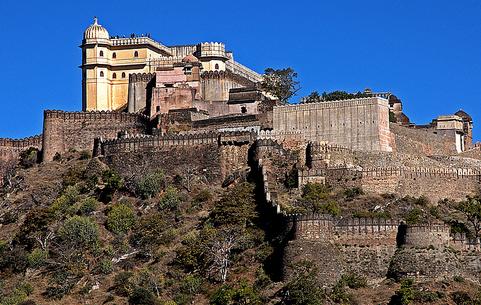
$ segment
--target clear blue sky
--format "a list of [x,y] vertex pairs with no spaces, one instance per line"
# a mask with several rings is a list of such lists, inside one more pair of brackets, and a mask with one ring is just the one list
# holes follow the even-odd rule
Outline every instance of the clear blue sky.
[[128,35],[132,33],[151,33],[154,38],[168,45],[196,43],[203,41],[222,41],[234,53],[235,59],[261,73],[267,67],[281,68],[291,66],[298,72],[302,89],[294,101],[314,90],[323,91],[339,90],[356,91],[369,87],[376,91],[391,91],[403,100],[406,114],[416,123],[426,123],[437,115],[452,113],[462,108],[474,117],[476,138],[480,140],[481,128],[481,109],[478,105],[481,98],[481,1],[477,0],[394,0],[268,1],[65,1],[0,0],[0,55],[1,60],[0,87],[0,137],[22,137],[41,133],[43,109],[81,110],[81,51],[79,47],[84,29],[92,22],[92,17],[96,16],[112,35]]

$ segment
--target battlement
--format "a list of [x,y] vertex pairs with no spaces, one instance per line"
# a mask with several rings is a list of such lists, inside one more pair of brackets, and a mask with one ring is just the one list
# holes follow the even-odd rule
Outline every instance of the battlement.
[[101,149],[104,155],[110,155],[121,152],[132,152],[146,150],[152,150],[169,146],[184,146],[207,145],[240,145],[250,143],[255,139],[255,135],[250,132],[233,131],[235,132],[203,132],[180,134],[174,134],[150,136],[120,137],[120,138],[100,141]]
[[332,108],[351,107],[355,106],[376,105],[383,105],[388,107],[388,103],[387,100],[379,97],[367,97],[365,98],[360,98],[322,102],[302,104],[276,106],[274,109],[280,112],[292,111],[294,110],[301,111],[315,109],[325,109]]
[[224,43],[214,42],[203,42],[205,43],[200,43],[198,46],[198,53],[199,51],[201,57],[220,57],[226,59],[227,59],[226,53],[225,50],[225,45]]
[[73,121],[80,120],[90,120],[99,121],[112,120],[124,122],[147,121],[149,120],[148,117],[142,114],[132,113],[128,113],[113,111],[99,111],[77,112],[69,112],[57,110],[44,110],[44,119],[57,119]]
[[133,37],[129,38],[110,38],[109,41],[110,41],[112,46],[129,46],[144,45],[148,45],[157,49],[158,50],[162,51],[162,52],[170,55],[171,53],[169,49],[169,48],[154,40],[148,37]]
[[130,83],[139,82],[148,82],[152,80],[156,75],[155,73],[132,73],[130,74],[129,75],[129,81]]
[[404,242],[404,246],[409,247],[423,247],[421,248],[448,246],[450,239],[450,227],[444,224],[424,224],[422,225],[412,225],[406,226],[406,229]]
[[0,138],[0,147],[6,147],[22,149],[32,147],[41,147],[42,141],[42,135],[40,134],[41,135],[37,135],[19,139],[5,138]]

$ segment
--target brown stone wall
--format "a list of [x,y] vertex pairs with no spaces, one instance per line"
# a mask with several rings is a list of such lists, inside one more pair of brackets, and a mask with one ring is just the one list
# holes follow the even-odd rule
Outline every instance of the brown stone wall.
[[115,112],[71,112],[55,111],[45,110],[44,115],[43,146],[43,161],[51,161],[56,153],[63,153],[71,149],[92,151],[95,138],[101,137],[105,139],[115,138],[120,131],[125,131],[132,134],[146,134],[148,121],[144,115]]
[[457,154],[456,149],[456,145],[454,136],[447,136],[440,133],[434,128],[416,128],[406,127],[391,123],[390,126],[391,131],[394,135],[395,139],[397,152],[403,153],[407,153],[416,155],[420,154],[429,155],[450,155]]
[[101,145],[101,152],[107,162],[113,165],[122,175],[138,175],[157,168],[161,168],[170,174],[184,174],[187,170],[194,173],[198,177],[207,179],[207,181],[218,182],[234,171],[247,167],[248,155],[248,150],[253,140],[253,135],[249,133],[222,133],[208,132],[204,133],[158,136],[152,136],[116,139],[103,141]]
[[25,150],[31,147],[41,150],[42,148],[42,136],[40,135],[21,139],[0,138],[0,187],[3,183],[3,178],[8,171],[15,167],[19,159],[20,153]]
[[209,71],[202,73],[201,78],[202,94],[203,100],[208,101],[227,101],[229,98],[229,90],[233,88],[246,87],[251,87],[255,85],[254,83],[250,81],[245,78],[228,71]]
[[327,102],[282,106],[274,107],[273,114],[273,131],[277,133],[283,133],[300,132],[303,138],[308,141],[326,141],[333,144],[337,144],[354,150],[377,151],[392,151],[392,138],[389,128],[389,108],[387,100],[379,98],[363,98],[341,101]]

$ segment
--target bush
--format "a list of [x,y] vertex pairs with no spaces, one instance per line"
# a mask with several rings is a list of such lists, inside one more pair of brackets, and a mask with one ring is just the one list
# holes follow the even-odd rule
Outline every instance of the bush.
[[407,224],[410,225],[419,223],[421,221],[422,215],[423,213],[421,209],[417,208],[413,208],[413,209],[406,213],[405,218]]
[[288,304],[297,305],[319,305],[324,304],[324,295],[322,289],[318,285],[318,280],[316,277],[316,270],[310,262],[305,261],[298,263],[295,267],[294,278],[286,284],[285,291],[286,300]]
[[67,245],[70,249],[81,250],[93,250],[97,248],[99,244],[99,230],[97,224],[87,217],[74,216],[65,221],[64,225],[59,229],[59,235],[63,243]]
[[351,274],[347,274],[343,275],[341,279],[345,285],[352,289],[356,289],[366,287],[367,285],[367,280],[363,277],[355,274],[349,273]]
[[364,194],[363,190],[359,187],[353,187],[355,188],[350,188],[345,190],[344,193],[345,197],[350,200]]
[[86,150],[82,150],[81,152],[80,150],[80,154],[79,159],[82,160],[86,160],[91,158],[91,156],[92,156],[90,151]]
[[163,171],[158,170],[144,176],[135,183],[136,194],[145,199],[151,198],[158,194],[165,186]]
[[392,300],[390,304],[396,304],[407,305],[411,303],[414,299],[415,292],[413,288],[413,283],[414,283],[412,279],[402,279],[400,289],[396,291],[396,293]]
[[104,274],[106,275],[111,273],[113,270],[113,264],[111,260],[109,259],[102,259],[99,264],[99,271]]
[[239,304],[246,304],[253,305],[262,304],[260,298],[253,288],[244,281],[242,281],[238,287],[234,288],[228,285],[225,285],[221,287],[211,296],[210,303],[212,305]]
[[129,304],[136,305],[153,305],[157,304],[156,298],[155,297],[152,292],[142,287],[135,287],[131,295],[129,297]]
[[38,161],[38,149],[33,147],[28,148],[28,149],[21,152],[19,158],[19,163],[22,168],[30,168],[34,166]]
[[181,202],[180,198],[176,189],[172,187],[168,187],[165,192],[162,196],[159,202],[158,206],[159,210],[163,211],[164,210],[168,210],[173,211],[178,210],[179,206]]
[[461,291],[456,291],[452,293],[451,292],[450,296],[453,301],[456,305],[468,305],[477,304],[477,303],[467,292]]
[[35,248],[31,253],[27,255],[27,259],[29,267],[32,268],[36,269],[43,266],[44,265],[48,255],[47,251],[41,250],[43,249]]
[[134,224],[136,217],[133,209],[129,205],[125,204],[118,204],[114,205],[107,215],[107,228],[112,232],[119,235],[127,233]]
[[115,276],[113,286],[112,288],[117,295],[126,297],[130,295],[132,292],[135,286],[132,280],[133,273],[131,272],[120,272]]
[[123,181],[122,179],[115,171],[111,170],[107,170],[102,173],[102,181],[105,187],[101,190],[100,195],[100,201],[107,203],[111,201],[113,196],[115,192],[123,187]]
[[87,216],[92,214],[98,207],[99,206],[99,202],[94,198],[90,197],[83,199],[80,203],[79,211],[81,215]]
[[172,231],[167,229],[169,225],[164,219],[163,215],[159,213],[154,213],[141,218],[139,222],[134,226],[131,242],[135,247],[139,247],[149,252],[160,245],[166,245],[170,243],[175,236],[168,233]]
[[193,201],[194,204],[198,204],[210,201],[213,197],[212,193],[209,190],[205,189],[204,189],[194,196]]
[[63,191],[61,196],[60,196],[54,201],[50,207],[50,211],[58,217],[62,217],[66,215],[74,215],[77,211],[75,204],[77,201],[80,194],[79,189],[75,186],[67,186],[65,190]]

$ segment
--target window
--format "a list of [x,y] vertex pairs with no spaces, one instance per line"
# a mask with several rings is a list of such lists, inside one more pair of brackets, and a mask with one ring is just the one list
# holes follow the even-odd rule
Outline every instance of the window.
[[138,57],[139,56],[138,51],[135,51],[134,53],[134,57]]
[[102,71],[100,71],[100,77],[104,77],[104,72]]
[[242,114],[247,113],[247,108],[244,106],[242,106],[241,109],[241,113],[244,113]]
[[101,50],[99,54],[100,57],[103,57],[104,56],[104,52]]
[[160,106],[156,106],[156,112],[160,112]]
[[216,63],[215,65],[215,69],[218,70],[219,68],[219,64]]
[[122,78],[125,78],[126,76],[125,72],[122,72]]
[[112,55],[112,58],[115,59],[116,58],[116,54],[115,51]]
[[114,79],[118,78],[117,77],[116,73],[113,73],[112,78]]

